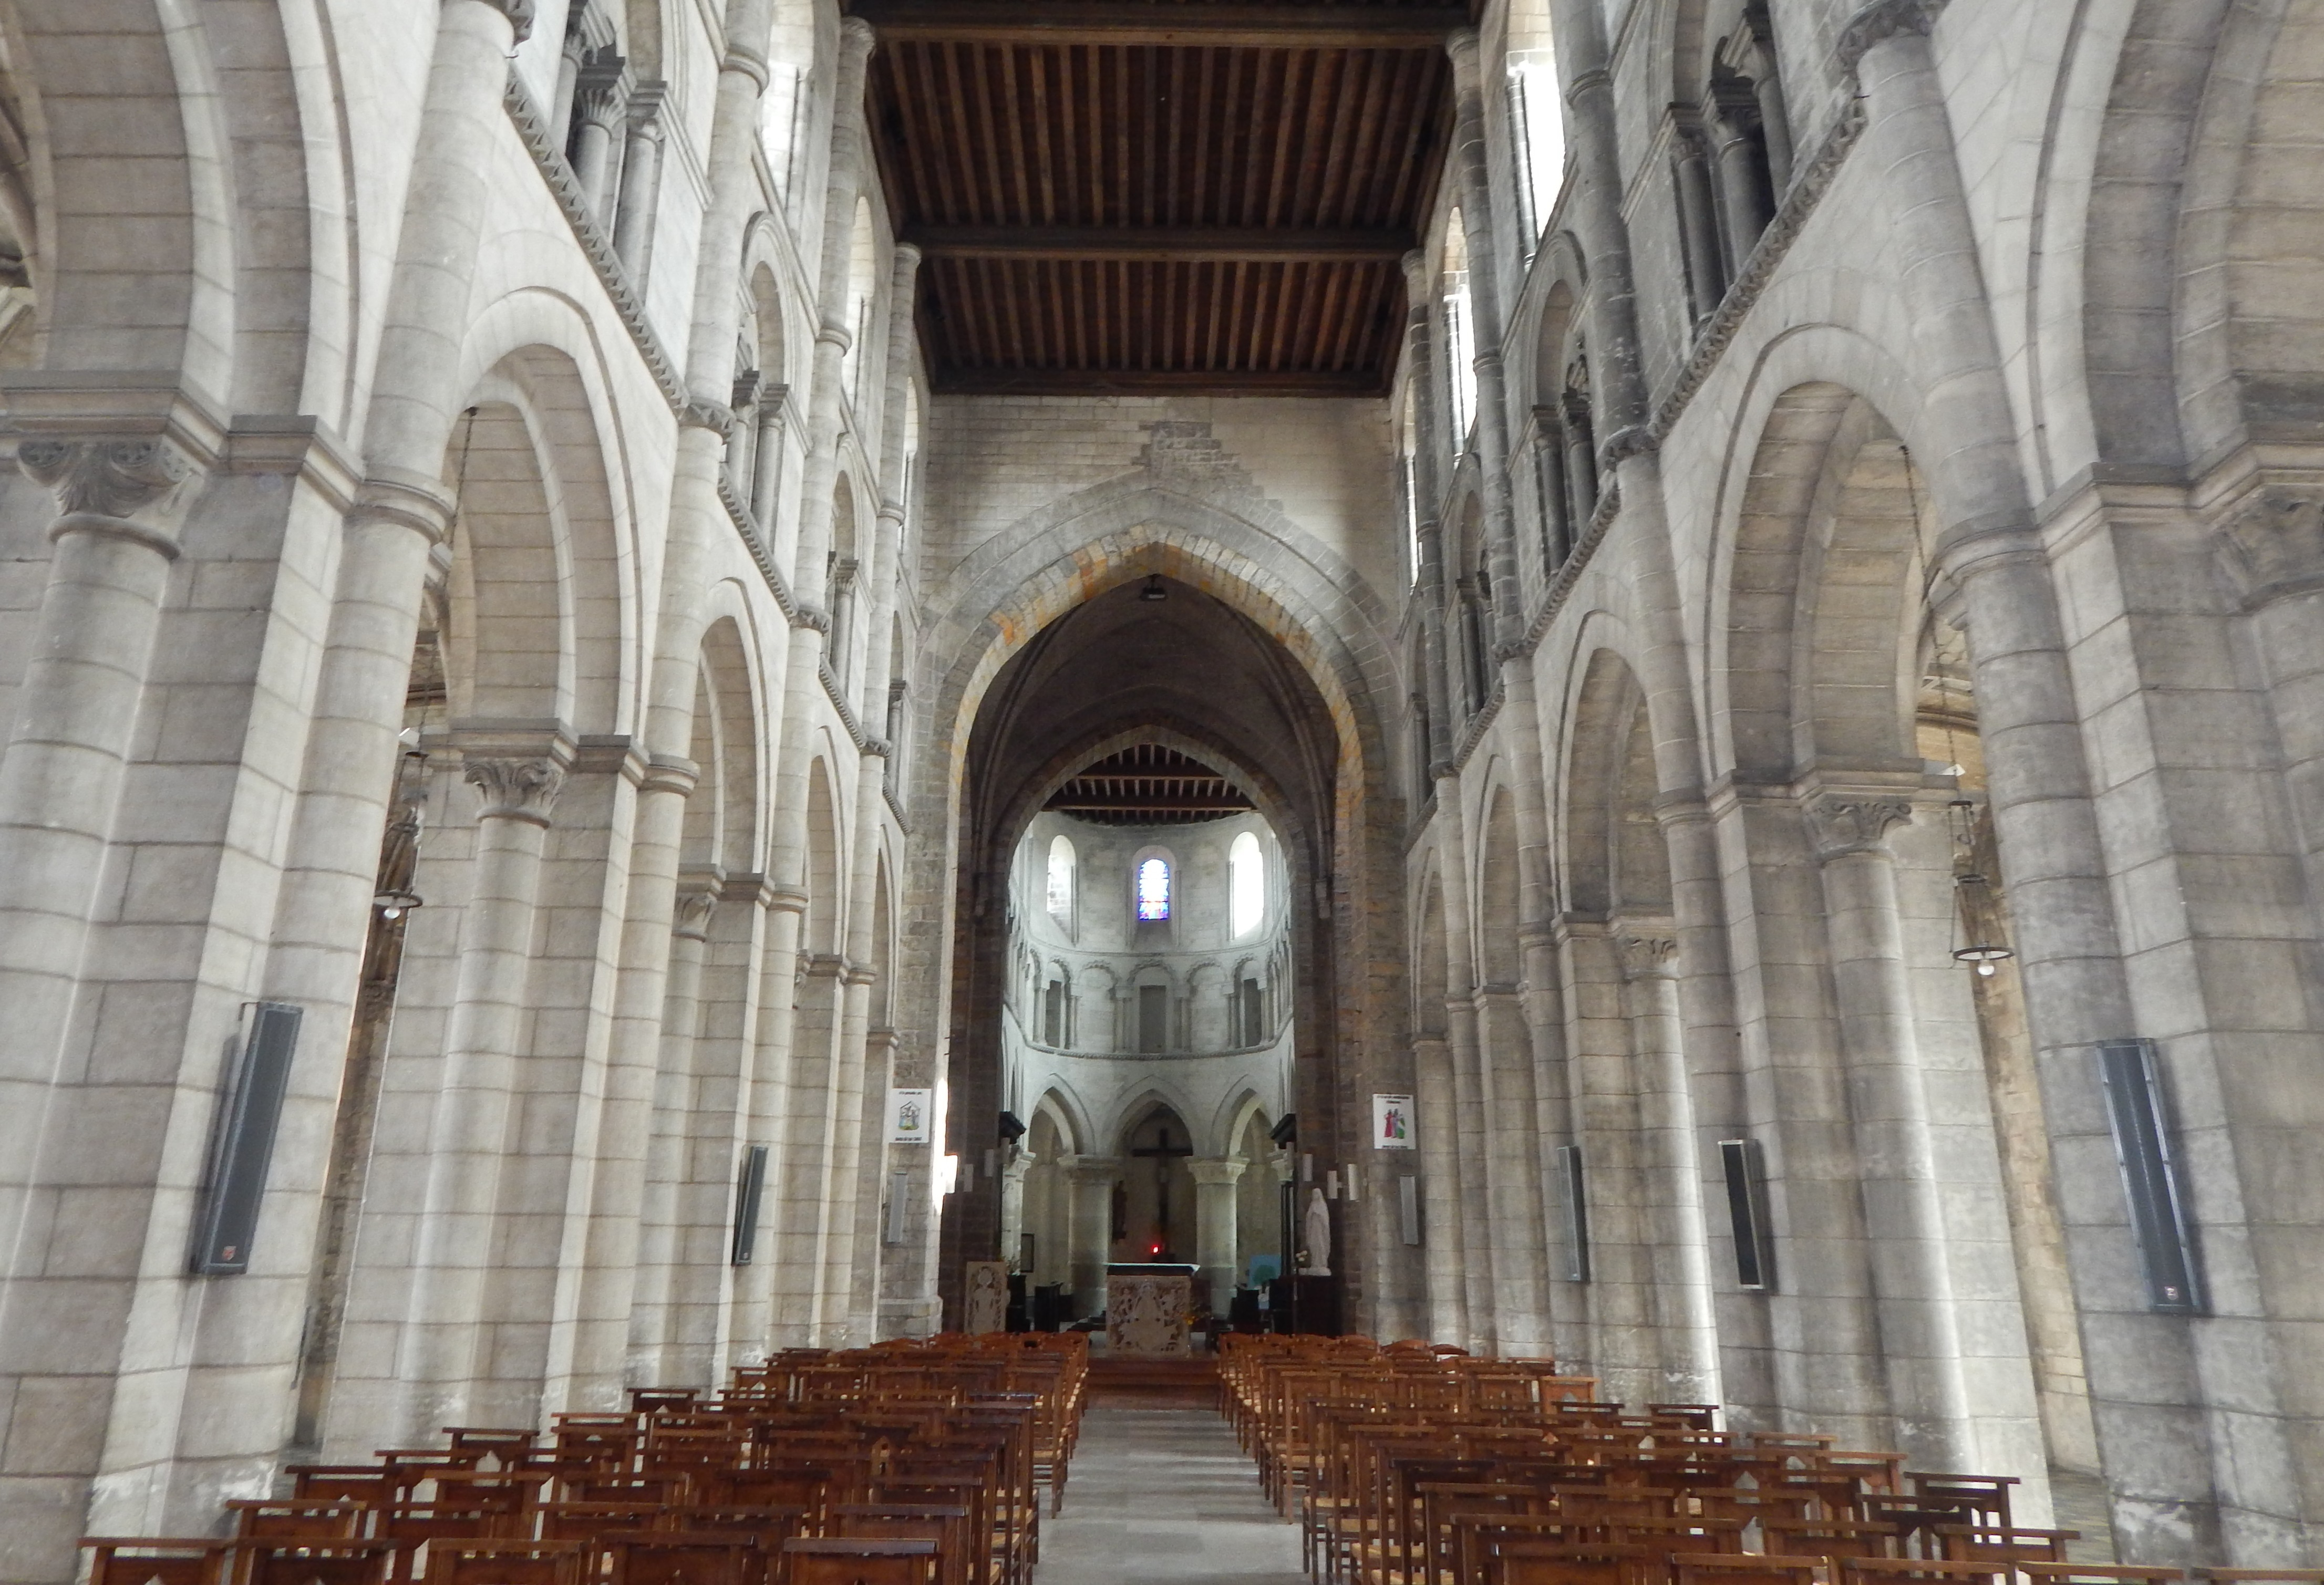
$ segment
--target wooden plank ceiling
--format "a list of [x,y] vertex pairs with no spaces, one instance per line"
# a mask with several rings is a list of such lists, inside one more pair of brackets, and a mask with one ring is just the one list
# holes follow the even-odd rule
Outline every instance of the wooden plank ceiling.
[[1451,129],[1451,72],[1443,38],[1470,18],[1466,2],[1240,4],[1232,0],[853,0],[879,38],[870,73],[873,138],[899,235],[923,248],[919,321],[937,391],[1042,394],[1111,392],[1362,395],[1384,392],[1401,338],[1402,268],[1436,185]]
[[1064,783],[1043,807],[1105,825],[1143,825],[1194,823],[1251,811],[1256,806],[1228,778],[1196,759],[1159,744],[1142,742],[1092,763]]

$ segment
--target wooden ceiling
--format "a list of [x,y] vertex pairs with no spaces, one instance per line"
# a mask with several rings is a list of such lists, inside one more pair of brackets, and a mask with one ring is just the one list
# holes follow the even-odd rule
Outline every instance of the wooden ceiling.
[[1122,825],[1194,823],[1250,811],[1256,806],[1231,781],[1204,763],[1163,745],[1148,743],[1135,745],[1088,765],[1062,785],[1043,807],[1101,824]]
[[937,391],[1039,394],[1120,392],[1369,395],[1385,391],[1402,335],[1402,254],[1414,246],[1450,140],[1451,77],[1444,36],[1469,20],[1467,2],[1240,4],[1234,0],[853,0],[880,40],[870,69],[872,134],[899,235],[923,248],[920,326]]

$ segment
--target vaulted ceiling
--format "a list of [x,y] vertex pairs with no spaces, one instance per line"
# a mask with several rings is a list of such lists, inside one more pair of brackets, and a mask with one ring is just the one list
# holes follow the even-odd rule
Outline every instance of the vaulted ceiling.
[[1444,37],[1469,20],[1468,2],[1243,4],[1234,0],[853,0],[880,40],[870,69],[872,135],[899,234],[924,250],[919,321],[938,391],[1033,393],[1187,392],[1363,395],[1385,391],[1400,338],[1404,289],[1399,259],[1415,244],[1449,143],[1451,75]]

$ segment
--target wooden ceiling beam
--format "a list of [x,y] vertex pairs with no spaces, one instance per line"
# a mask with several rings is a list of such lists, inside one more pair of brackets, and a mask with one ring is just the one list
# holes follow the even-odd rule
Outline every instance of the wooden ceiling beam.
[[884,42],[974,41],[992,44],[1441,51],[1449,32],[1468,23],[1466,8],[1365,5],[1296,5],[1237,3],[1233,0],[1189,5],[1169,0],[854,0],[850,13],[872,24]]
[[1386,394],[1387,376],[1385,370],[1308,371],[1041,369],[991,367],[940,367],[934,375],[934,388],[938,394],[988,395],[1071,395],[1151,394],[1240,396],[1369,397]]
[[918,246],[927,257],[1170,263],[1399,262],[1416,244],[1410,233],[1399,229],[1329,228],[908,226],[901,239]]

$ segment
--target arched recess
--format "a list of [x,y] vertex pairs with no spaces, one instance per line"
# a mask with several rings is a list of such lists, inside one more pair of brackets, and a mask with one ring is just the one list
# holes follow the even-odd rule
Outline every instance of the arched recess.
[[[1831,981],[1830,1037],[1849,1083],[1870,1101],[1847,1117],[1868,1239],[1887,1238],[1901,1207],[1923,1198],[1926,1225],[1941,1225],[1945,1261],[2014,1265],[2048,1460],[2086,1469],[2096,1461],[2076,1315],[2022,990],[2012,960],[1966,962],[1960,945],[2011,946],[2007,863],[1992,830],[1968,640],[1931,591],[1941,505],[1880,401],[1831,380],[1804,380],[1774,395],[1736,493],[1738,509],[1713,639],[1711,691],[1734,783],[1766,789],[1770,811],[1797,799],[1794,834],[1753,863],[1791,869],[1810,854],[1825,918],[1793,941],[1778,921],[1763,924],[1759,945],[1770,965],[1790,952],[1824,964]],[[1899,1436],[1974,1457],[1973,1428],[2015,1409],[2009,1360],[1950,1363],[1941,1340],[1920,1359],[1899,1349],[1887,1359]],[[1956,1370],[1964,1412],[1956,1429],[1914,1424],[1912,1372]],[[1918,1097],[1954,1086],[1990,1106],[1945,1113]],[[1873,1266],[1870,1290],[1886,1301],[1904,1291],[1896,1273]],[[1880,1089],[1884,1064],[1904,1082]],[[1824,1037],[1796,1030],[1802,1050]],[[1910,996],[1878,990],[1910,980]]]
[[[2324,366],[2316,351],[2324,336],[2324,197],[2313,177],[2314,146],[2305,134],[2316,80],[2324,74],[2324,41],[2306,5],[2279,4],[2221,6],[2187,162],[2179,218],[2173,340],[2178,350],[2178,392],[2187,461],[2200,465],[2217,460],[2240,442],[2315,445],[2324,438]],[[2181,5],[2148,24],[2169,23],[2173,39],[2205,36],[2187,32],[2196,19]],[[2180,102],[2192,82],[2180,82]]]
[[1570,712],[1566,773],[1559,791],[1565,806],[1558,826],[1563,837],[1563,872],[1567,912],[1593,920],[1607,920],[1619,914],[1667,915],[1672,899],[1668,853],[1653,812],[1658,790],[1646,694],[1628,662],[1612,648],[1599,648],[1590,654]]
[[[130,0],[94,19],[88,7],[65,0],[17,0],[5,37],[28,143],[38,241],[31,280],[41,307],[45,366],[52,369],[168,371],[215,402],[234,398],[235,242],[247,229],[234,223],[234,161],[206,36],[200,26],[171,25],[152,0]],[[134,190],[120,180],[126,168],[140,172]]]
[[752,681],[757,674],[740,623],[733,614],[721,614],[706,629],[699,668],[696,744],[706,742],[715,748],[715,760],[694,754],[701,779],[687,804],[686,863],[688,868],[715,867],[731,875],[757,870],[764,815],[760,791],[763,771],[759,699]]
[[1484,985],[1497,990],[1514,991],[1522,978],[1520,898],[1521,860],[1516,828],[1514,797],[1506,787],[1495,788],[1489,798],[1478,851],[1475,961]]
[[[950,668],[914,690],[930,700],[929,724],[910,766],[917,839],[911,887],[950,895],[954,929],[907,968],[930,1001],[949,980],[953,1122],[958,1139],[976,1144],[991,1076],[976,1046],[988,1021],[997,1028],[1000,959],[979,898],[1005,890],[1025,790],[1039,774],[1067,775],[1073,749],[1159,718],[1165,727],[1217,741],[1219,704],[1237,692],[1213,686],[1196,697],[1143,693],[1132,715],[1108,716],[1131,702],[1091,689],[1105,705],[1052,721],[1002,787],[973,751],[996,721],[1023,714],[1016,682],[997,686],[1004,665],[1055,666],[1067,614],[1137,602],[1138,585],[1158,575],[1170,609],[1213,608],[1213,631],[1248,658],[1250,686],[1286,714],[1274,742],[1235,745],[1237,759],[1263,773],[1250,789],[1284,840],[1286,894],[1320,904],[1295,910],[1296,994],[1300,1072],[1312,1076],[1297,1100],[1303,1138],[1333,1149],[1345,1129],[1342,1099],[1367,1083],[1337,1058],[1343,1041],[1361,1040],[1370,1063],[1397,1061],[1404,1008],[1351,966],[1396,951],[1393,837],[1380,789],[1389,784],[1370,700],[1396,696],[1388,645],[1359,638],[1386,630],[1378,599],[1348,566],[1271,508],[1222,487],[1158,488],[1143,473],[1110,481],[1040,510],[971,556],[934,604],[940,612],[921,652],[950,658]],[[937,1279],[949,1289],[961,1260],[987,1244],[992,1212],[975,1190],[949,1197]],[[1285,819],[1268,806],[1268,780],[1277,782]],[[1167,692],[1167,670],[1139,679]],[[1283,569],[1286,553],[1306,565]]]
[[594,416],[563,355],[542,347],[513,354],[477,384],[474,403],[455,427],[445,465],[459,501],[452,535],[447,666],[454,720],[556,721],[576,733],[610,733],[626,723],[632,700],[626,615],[630,602]]
[[817,753],[808,769],[807,872],[809,896],[802,937],[806,952],[819,957],[833,958],[842,950],[845,902],[841,883],[844,851],[837,796],[832,785],[830,769],[825,754]]

